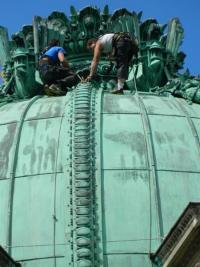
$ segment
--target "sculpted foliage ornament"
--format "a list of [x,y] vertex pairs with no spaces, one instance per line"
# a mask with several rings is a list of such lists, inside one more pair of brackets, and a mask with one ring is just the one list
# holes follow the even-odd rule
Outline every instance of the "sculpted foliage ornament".
[[[127,89],[131,92],[139,91],[154,92],[159,94],[169,92],[176,96],[182,97],[198,103],[199,87],[199,78],[188,75],[186,79],[185,75],[178,72],[183,68],[185,55],[179,48],[183,40],[184,31],[178,18],[171,19],[168,24],[162,25],[154,18],[148,19],[142,22],[141,19],[142,13],[131,12],[124,8],[115,11],[113,15],[110,14],[107,4],[102,12],[97,8],[89,6],[77,11],[72,5],[71,10],[71,14],[69,18],[63,12],[53,12],[46,18],[34,17],[33,25],[26,25],[18,32],[12,35],[11,41],[8,37],[7,29],[3,27],[0,28],[0,63],[3,67],[2,77],[4,82],[1,88],[1,99],[11,95],[20,98],[24,98],[31,97],[38,94],[42,94],[42,84],[37,69],[37,64],[40,53],[48,44],[52,38],[58,38],[61,44],[67,52],[67,56],[74,70],[80,70],[90,65],[92,56],[86,48],[87,40],[109,32],[128,32],[132,38],[136,37],[139,47],[138,58],[133,58],[127,83]],[[113,81],[116,75],[116,68],[111,59],[103,57],[98,67],[96,81],[101,84],[106,82],[105,90],[109,88]]]

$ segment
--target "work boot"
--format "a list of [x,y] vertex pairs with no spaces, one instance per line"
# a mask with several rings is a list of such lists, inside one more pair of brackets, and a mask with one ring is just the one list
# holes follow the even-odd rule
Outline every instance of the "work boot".
[[112,94],[116,94],[123,95],[124,93],[123,88],[120,89],[116,88],[112,91],[111,92]]
[[83,81],[87,78],[90,73],[90,71],[87,67],[87,69],[83,69],[76,72],[77,75],[81,81]]
[[44,87],[45,93],[49,96],[61,96],[66,95],[66,92],[62,90],[60,86],[56,84],[51,84],[50,86],[46,86],[45,84],[45,89]]
[[44,91],[46,95],[51,96],[52,96],[52,95],[49,89],[49,85],[45,84],[44,87]]

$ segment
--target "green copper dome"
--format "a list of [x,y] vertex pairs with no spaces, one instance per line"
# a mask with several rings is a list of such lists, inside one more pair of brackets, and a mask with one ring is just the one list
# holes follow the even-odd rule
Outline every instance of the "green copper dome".
[[[102,267],[147,267],[154,266],[177,267],[169,262],[181,246],[185,247],[185,239],[190,246],[192,227],[198,227],[200,219],[196,218],[185,233],[182,226],[178,228],[178,233],[167,248],[167,255],[163,251],[167,238],[180,223],[175,224],[189,202],[200,202],[200,163],[200,106],[198,105],[200,97],[200,78],[191,76],[188,70],[180,74],[179,70],[183,67],[185,54],[178,51],[183,38],[183,29],[178,19],[174,18],[169,22],[166,33],[166,25],[160,25],[154,18],[141,22],[141,14],[121,9],[110,15],[107,5],[101,13],[97,8],[87,7],[79,12],[72,6],[70,20],[62,12],[54,12],[46,19],[35,17],[33,27],[27,24],[9,40],[5,27],[0,27],[0,61],[3,66],[3,83],[0,94],[0,266],[9,266],[6,261],[12,262],[12,266],[36,267]],[[139,46],[138,58],[134,58],[131,65],[124,95],[114,95],[109,92],[116,83],[116,68],[104,56],[99,64],[96,78],[90,83],[80,83],[63,97],[47,97],[42,92],[42,83],[39,78],[37,68],[38,55],[48,40],[54,37],[59,38],[63,46],[69,53],[69,59],[73,70],[81,70],[90,65],[92,58],[86,48],[87,39],[111,31],[116,32],[129,32],[132,38],[136,36]],[[179,254],[186,258],[194,249]],[[194,214],[199,214],[197,208],[193,215],[188,216],[186,226]],[[180,241],[174,250],[175,239]]]
[[1,200],[0,204],[1,216],[0,224],[2,230],[0,234],[1,245],[9,250],[13,258],[17,261],[23,262],[28,266],[55,266],[73,266],[151,266],[149,254],[155,251],[189,201],[199,201],[199,175],[200,145],[199,141],[200,109],[198,105],[188,105],[184,100],[167,97],[160,97],[150,94],[115,96],[85,85],[80,85],[76,90],[65,97],[44,97],[8,104],[0,108],[1,123],[0,128],[1,162],[0,177]]

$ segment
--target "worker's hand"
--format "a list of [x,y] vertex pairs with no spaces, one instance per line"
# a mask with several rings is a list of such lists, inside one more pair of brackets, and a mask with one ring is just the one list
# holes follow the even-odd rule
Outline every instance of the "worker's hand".
[[92,76],[90,75],[88,76],[87,77],[84,81],[85,82],[90,82],[92,80]]

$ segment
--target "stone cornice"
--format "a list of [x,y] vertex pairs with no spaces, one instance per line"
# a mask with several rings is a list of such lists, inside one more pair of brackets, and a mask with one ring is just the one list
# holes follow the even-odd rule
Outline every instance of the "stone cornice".
[[160,265],[164,267],[189,266],[191,261],[197,262],[198,258],[198,255],[200,251],[200,241],[199,237],[200,229],[200,203],[190,202],[178,220],[172,228],[166,237],[161,245],[155,253],[155,254],[151,255],[152,260],[160,266]]
[[9,267],[9,266],[13,266],[20,267],[21,265],[20,263],[16,263],[3,248],[0,245],[0,266]]

